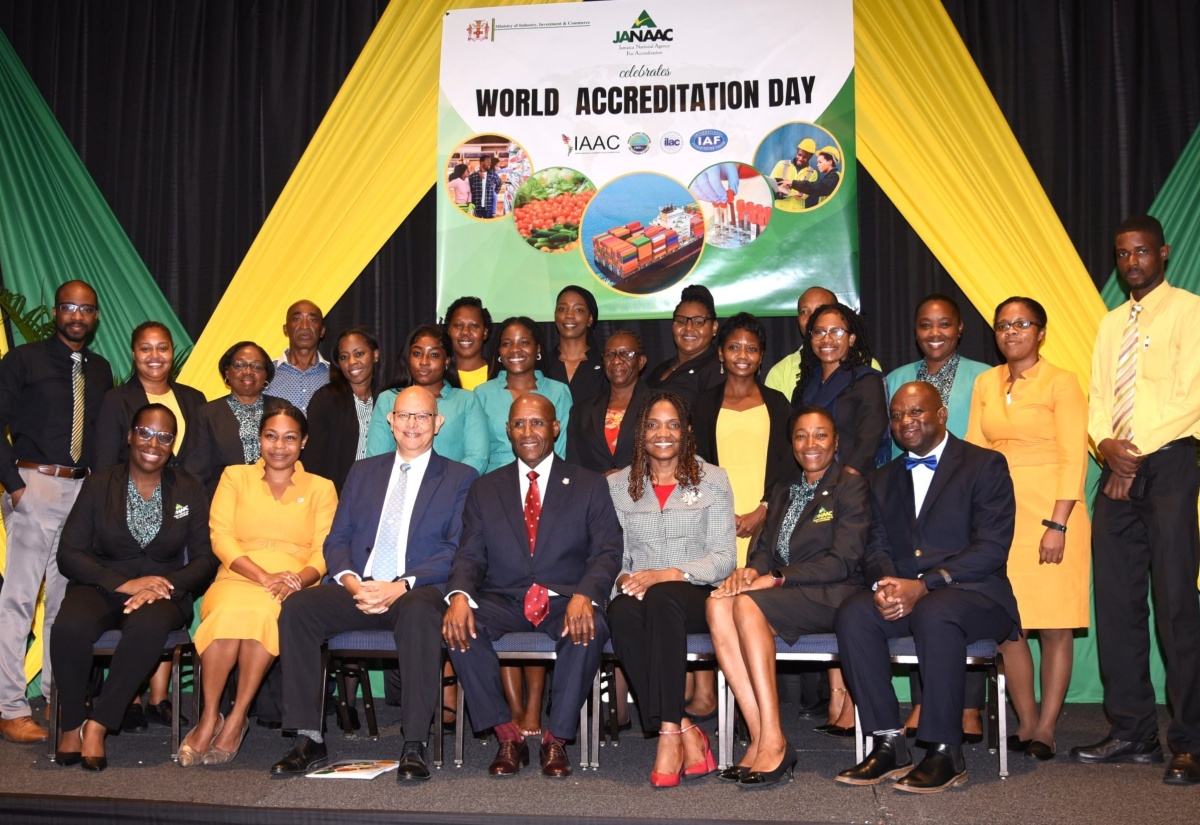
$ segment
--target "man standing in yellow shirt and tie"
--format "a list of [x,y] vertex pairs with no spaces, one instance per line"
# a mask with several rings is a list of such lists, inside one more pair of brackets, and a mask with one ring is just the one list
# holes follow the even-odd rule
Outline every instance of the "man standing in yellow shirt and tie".
[[1130,291],[1130,301],[1109,313],[1101,322],[1093,358],[1089,408],[1089,435],[1104,466],[1093,517],[1094,590],[1098,652],[1104,684],[1104,708],[1112,723],[1108,737],[1092,746],[1072,748],[1072,757],[1084,763],[1162,762],[1154,697],[1149,671],[1148,582],[1153,582],[1156,620],[1168,669],[1168,693],[1173,712],[1167,742],[1174,755],[1163,779],[1169,785],[1200,785],[1200,614],[1196,586],[1200,557],[1200,528],[1196,519],[1200,477],[1194,440],[1200,431],[1200,297],[1169,285],[1163,276],[1170,251],[1158,220],[1145,215],[1125,220],[1116,230],[1115,251],[1117,269]]

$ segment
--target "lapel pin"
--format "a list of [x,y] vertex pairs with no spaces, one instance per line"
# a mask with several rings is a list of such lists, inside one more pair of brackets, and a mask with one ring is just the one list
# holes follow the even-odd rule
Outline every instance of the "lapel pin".
[[826,490],[822,492],[823,497],[824,496],[827,496],[829,492],[830,491]]
[[569,485],[570,483],[570,479],[565,477],[562,480],[562,484],[565,485]]
[[296,499],[298,503],[303,503],[304,499],[303,497],[300,497]]

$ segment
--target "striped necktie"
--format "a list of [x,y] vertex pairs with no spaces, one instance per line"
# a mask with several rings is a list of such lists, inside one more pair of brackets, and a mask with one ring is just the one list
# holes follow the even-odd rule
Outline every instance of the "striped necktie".
[[1113,411],[1113,426],[1115,438],[1119,440],[1132,440],[1134,436],[1132,425],[1138,354],[1139,334],[1138,317],[1143,308],[1139,303],[1132,306],[1122,341],[1116,370],[1115,397]]
[[73,414],[70,451],[73,462],[78,467],[82,457],[85,408],[85,386],[83,372],[83,355],[80,351],[71,353],[72,365]]
[[381,524],[378,532],[372,565],[371,576],[376,581],[390,582],[396,580],[399,570],[399,560],[400,528],[403,517],[407,489],[408,473],[411,468],[410,463],[402,463],[396,482],[386,496],[381,516]]

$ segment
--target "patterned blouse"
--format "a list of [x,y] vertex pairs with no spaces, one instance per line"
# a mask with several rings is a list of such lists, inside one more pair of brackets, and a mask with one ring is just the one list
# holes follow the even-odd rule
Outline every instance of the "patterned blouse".
[[937,389],[942,400],[943,405],[948,407],[950,403],[950,398],[961,357],[956,351],[934,375],[929,373],[927,361],[922,360],[917,370],[916,381],[926,382],[932,385]]
[[244,405],[231,393],[227,398],[227,402],[239,425],[239,434],[243,449],[244,463],[253,465],[260,457],[260,436],[259,432],[264,408],[264,402],[261,393],[252,405]]
[[785,564],[790,562],[790,541],[799,519],[804,510],[813,499],[820,480],[809,484],[803,477],[798,483],[791,485],[788,509],[781,523],[778,536],[776,551]]
[[137,489],[131,477],[127,482],[127,525],[133,538],[144,548],[156,537],[162,525],[163,506],[161,481],[155,488],[149,500],[144,499]]
[[354,400],[359,429],[355,460],[360,460],[367,457],[367,442],[370,424],[374,407],[374,399],[369,397],[365,402],[355,395]]

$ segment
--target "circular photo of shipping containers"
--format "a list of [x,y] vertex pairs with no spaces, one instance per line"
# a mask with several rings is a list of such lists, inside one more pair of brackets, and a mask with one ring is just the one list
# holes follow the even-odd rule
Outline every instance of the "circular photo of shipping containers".
[[723,162],[708,167],[700,172],[688,188],[698,204],[705,223],[705,244],[726,249],[736,249],[750,244],[765,232],[773,210],[773,195],[767,180],[752,166],[735,162]]
[[839,143],[831,132],[814,123],[794,122],[780,126],[767,135],[756,150],[754,164],[767,179],[775,200],[774,205],[778,211],[795,213],[810,211],[833,199],[839,187],[843,173],[844,154]]
[[541,253],[555,253],[570,252],[579,248],[580,229],[583,212],[597,191],[594,184],[579,171],[565,167],[552,167],[532,173],[518,188],[513,199],[513,216],[516,229],[532,250]]
[[482,134],[473,136],[459,144],[449,156],[443,171],[444,190],[457,209],[469,217],[482,220],[493,220],[506,217],[513,212],[515,196],[523,182],[529,178],[532,168],[528,155],[522,146],[506,136],[491,134]]
[[647,295],[669,289],[688,276],[699,259],[706,231],[704,218],[695,199],[686,187],[674,179],[655,173],[634,173],[615,178],[596,193],[584,215],[581,231],[584,257],[595,276],[604,284],[627,294]]

